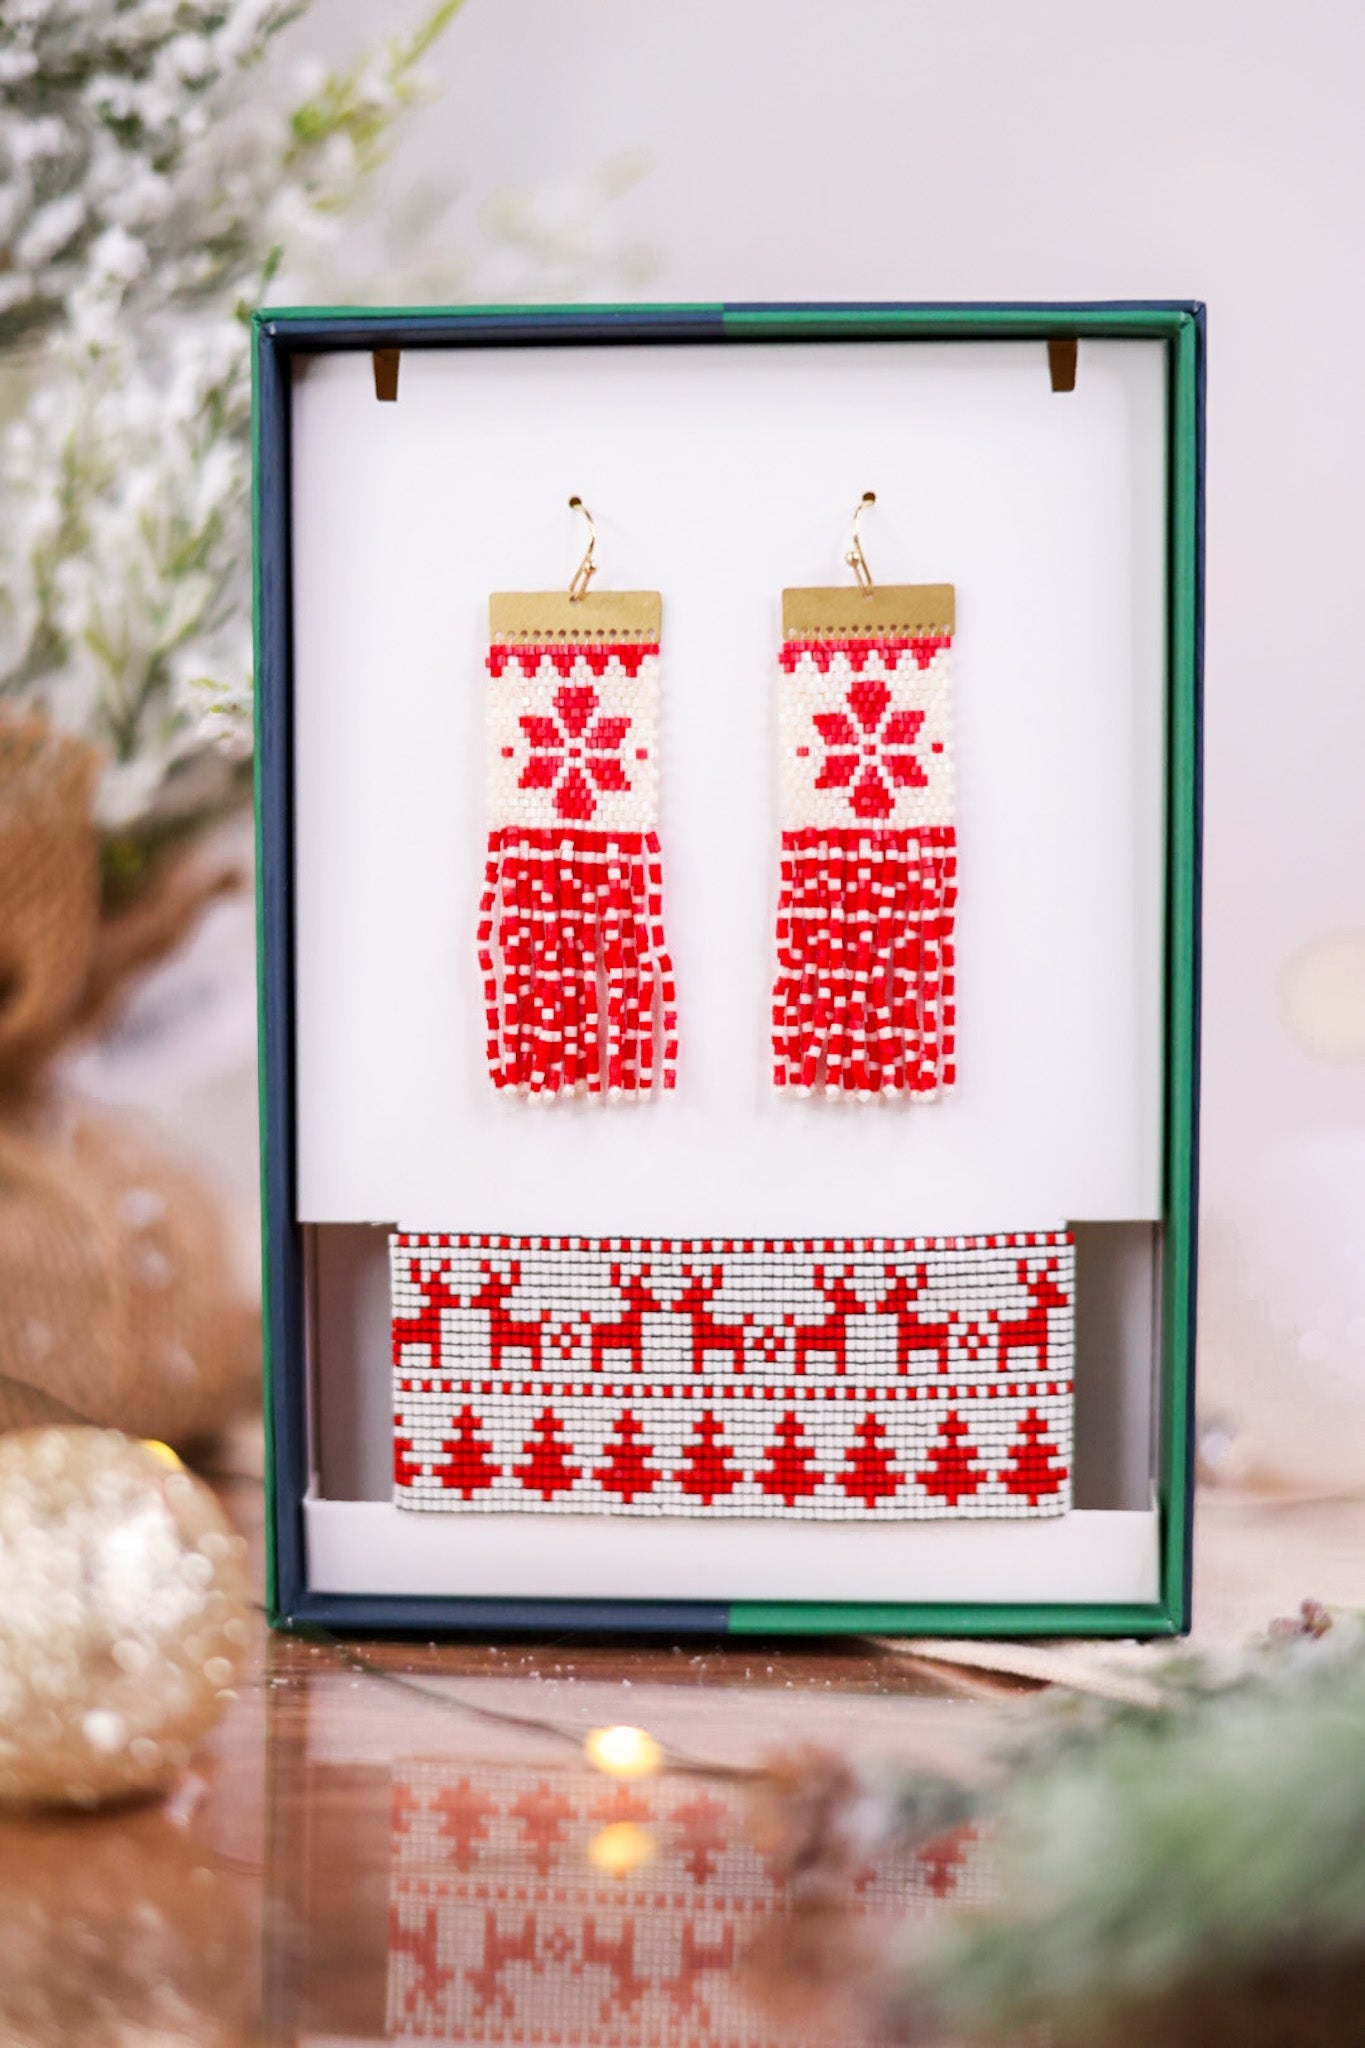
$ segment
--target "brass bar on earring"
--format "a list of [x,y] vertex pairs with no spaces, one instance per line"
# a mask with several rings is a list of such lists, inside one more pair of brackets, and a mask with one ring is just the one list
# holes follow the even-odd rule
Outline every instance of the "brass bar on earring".
[[659,640],[661,629],[661,594],[656,591],[589,591],[575,598],[562,589],[554,592],[494,593],[489,600],[489,629],[491,641],[583,640]]
[[899,633],[914,635],[953,634],[955,627],[955,591],[952,585],[895,586],[878,584],[868,592],[849,585],[821,588],[791,588],[783,591],[783,635],[785,639],[829,636],[853,637]]

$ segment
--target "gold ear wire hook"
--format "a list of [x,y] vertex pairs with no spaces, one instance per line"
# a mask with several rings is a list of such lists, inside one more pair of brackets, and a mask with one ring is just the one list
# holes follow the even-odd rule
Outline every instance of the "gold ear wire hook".
[[863,508],[876,502],[875,492],[865,491],[855,509],[853,517],[851,546],[844,559],[847,565],[852,568],[859,588],[865,594],[870,594],[874,587],[873,581],[859,535],[859,520]]
[[578,495],[572,495],[568,501],[569,507],[582,512],[587,521],[589,529],[589,540],[587,549],[568,586],[570,601],[579,602],[587,593],[590,582],[597,569],[595,558],[596,537],[595,526],[590,511]]

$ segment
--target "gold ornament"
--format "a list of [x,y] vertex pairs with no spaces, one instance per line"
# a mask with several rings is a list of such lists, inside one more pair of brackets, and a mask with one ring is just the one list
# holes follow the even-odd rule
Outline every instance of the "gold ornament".
[[252,1957],[259,1955],[259,1927],[253,1927],[250,1894],[239,1873],[223,1868],[200,1827],[175,1814],[174,1802],[77,1824],[79,1836],[45,1818],[17,1816],[0,1821],[0,2041],[8,2048],[210,2048],[237,2048],[261,2038],[252,2022],[260,2007]]
[[32,1430],[0,1438],[0,1806],[69,1805],[87,1807],[163,1789],[178,1775],[229,1699],[248,1638],[246,1547],[227,1522],[209,1489],[161,1445],[138,1443],[111,1431],[72,1427]]

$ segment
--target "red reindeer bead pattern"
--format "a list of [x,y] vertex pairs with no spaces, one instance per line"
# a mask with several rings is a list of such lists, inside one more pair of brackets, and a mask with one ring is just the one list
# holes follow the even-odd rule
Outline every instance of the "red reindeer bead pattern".
[[1030,1518],[1060,1514],[1070,1506],[1074,1349],[1074,1247],[1067,1231],[914,1239],[599,1239],[478,1234],[396,1234],[392,1239],[395,1500],[422,1510],[829,1519]]
[[954,919],[956,868],[950,692],[951,635],[936,632],[873,638],[788,639],[781,649],[779,695],[781,868],[772,1028],[774,1086],[803,1094],[934,1098],[955,1081]]
[[658,642],[568,643],[545,641],[490,646],[486,760],[490,831],[477,939],[487,1021],[487,1064],[495,1087],[542,1098],[565,1094],[628,1096],[675,1085],[677,1038],[674,978],[663,931],[661,850],[657,832]]
[[[793,1911],[795,1890],[769,1849],[754,1841],[747,1785],[672,1777],[612,1785],[582,1766],[508,1763],[477,1755],[397,1759],[392,1766],[385,2039],[549,2048],[592,2042],[595,2048],[794,2048],[815,2038],[765,2010],[747,1988],[741,1964],[778,1918]],[[999,1852],[986,1827],[967,1824],[910,1845],[875,1843],[852,1860],[841,1919],[863,1944],[900,1934],[908,1911],[925,1923],[965,1905],[987,1906],[1000,1896]],[[647,1830],[652,1853],[629,1872],[597,1868],[593,1851],[604,1827],[622,1821]]]

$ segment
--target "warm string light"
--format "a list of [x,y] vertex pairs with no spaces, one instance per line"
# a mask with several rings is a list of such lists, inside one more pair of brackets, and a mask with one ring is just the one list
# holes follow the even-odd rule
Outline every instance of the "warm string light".
[[[376,1662],[316,1624],[299,1623],[295,1633],[327,1651],[352,1672],[417,1697],[437,1709],[473,1721],[539,1735],[586,1754],[586,1743],[579,1725],[482,1705],[445,1689],[439,1690]],[[666,1749],[643,1731],[628,1730],[653,1746],[657,1770],[679,1771],[701,1778],[748,1782],[763,1777],[763,1766],[743,1767],[700,1758],[671,1746]],[[257,1602],[257,1612],[264,1616],[267,1610]]]
[[660,1746],[645,1730],[626,1724],[593,1730],[585,1740],[584,1751],[589,1763],[606,1775],[621,1779],[637,1779],[653,1775],[662,1767],[663,1755]]
[[612,1876],[623,1876],[651,1860],[655,1852],[653,1837],[649,1830],[631,1822],[618,1822],[604,1827],[589,1842],[587,1852],[589,1860],[599,1870]]
[[[645,1729],[627,1725],[615,1725],[590,1731],[583,1744],[586,1760],[597,1770],[617,1780],[639,1780],[654,1774],[663,1766],[663,1749]],[[607,1875],[623,1876],[651,1860],[655,1852],[652,1832],[631,1821],[621,1821],[602,1828],[588,1843],[587,1856],[593,1866]]]

